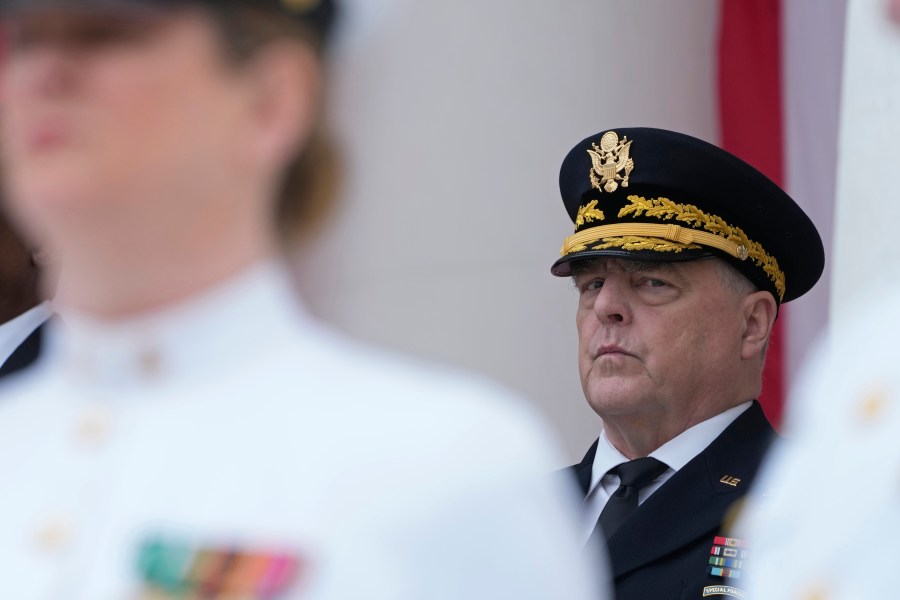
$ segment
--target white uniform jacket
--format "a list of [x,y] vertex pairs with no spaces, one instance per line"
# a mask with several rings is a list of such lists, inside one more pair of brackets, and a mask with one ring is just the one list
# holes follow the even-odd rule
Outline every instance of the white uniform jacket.
[[500,390],[472,378],[407,363],[349,341],[304,316],[282,266],[262,265],[180,306],[130,322],[102,323],[64,312],[49,332],[48,349],[38,366],[0,390],[0,597],[21,600],[117,600],[137,598],[441,599],[598,599],[595,561],[587,573],[566,491],[550,487],[559,459],[537,421]]
[[774,446],[754,489],[741,527],[754,538],[752,578],[748,582],[748,598],[771,600],[864,600],[900,597],[900,576],[897,550],[892,541],[900,535],[900,377],[896,348],[900,327],[900,287],[888,292],[879,288],[862,297],[880,299],[873,305],[853,305],[848,314],[834,315],[835,331],[831,339],[823,342],[792,395],[783,440]]

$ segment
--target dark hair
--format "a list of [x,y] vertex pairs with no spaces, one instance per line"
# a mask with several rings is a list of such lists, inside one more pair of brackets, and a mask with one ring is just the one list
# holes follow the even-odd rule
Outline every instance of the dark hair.
[[[302,239],[319,227],[334,208],[341,177],[341,165],[337,151],[324,129],[321,117],[309,140],[284,171],[276,207],[276,224],[284,242],[293,243]],[[265,45],[278,40],[292,40],[307,44],[316,52],[321,63],[325,63],[325,41],[314,27],[299,20],[286,17],[271,10],[242,3],[221,2],[212,9],[221,31],[223,43],[228,59],[238,64],[250,61]]]
[[0,322],[5,322],[23,313],[40,302],[41,298],[39,287],[39,269],[33,258],[33,254],[26,243],[12,227],[4,214],[0,212]]

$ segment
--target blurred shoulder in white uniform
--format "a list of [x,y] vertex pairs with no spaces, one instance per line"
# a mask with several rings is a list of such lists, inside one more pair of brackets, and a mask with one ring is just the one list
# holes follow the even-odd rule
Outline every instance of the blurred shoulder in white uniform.
[[0,513],[0,563],[17,577],[5,580],[5,591],[20,599],[65,597],[98,599],[130,597],[153,590],[174,596],[199,584],[244,592],[279,574],[288,598],[604,598],[587,577],[573,525],[571,499],[544,475],[561,462],[542,426],[505,391],[469,376],[414,364],[350,341],[308,318],[296,298],[286,267],[272,261],[258,266],[184,304],[137,319],[108,323],[69,313],[50,328],[47,354],[36,369],[4,388],[0,411],[0,490],[5,506]]
[[838,324],[831,339],[822,342],[815,358],[808,365],[791,399],[784,438],[774,447],[741,525],[755,542],[748,597],[769,600],[837,600],[897,597],[896,552],[890,548],[891,540],[900,536],[900,371],[896,364],[896,340],[900,332],[900,287],[870,307],[855,307],[852,319],[835,318]]

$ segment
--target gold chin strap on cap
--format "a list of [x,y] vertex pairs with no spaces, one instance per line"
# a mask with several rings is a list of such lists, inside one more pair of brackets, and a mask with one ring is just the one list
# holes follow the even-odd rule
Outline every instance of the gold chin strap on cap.
[[575,234],[565,239],[561,254],[566,255],[578,249],[579,250],[604,238],[630,236],[651,237],[667,240],[688,246],[698,244],[714,248],[724,252],[740,260],[745,260],[750,256],[747,247],[713,234],[679,226],[674,224],[621,223],[593,227]]

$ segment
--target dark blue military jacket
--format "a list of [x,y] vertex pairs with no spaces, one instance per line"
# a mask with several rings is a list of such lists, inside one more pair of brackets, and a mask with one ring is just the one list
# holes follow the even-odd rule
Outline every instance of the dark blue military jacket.
[[[724,529],[723,522],[730,508],[747,493],[774,433],[758,403],[754,403],[702,452],[688,463],[645,501],[607,542],[616,600],[692,600],[706,597],[724,600],[744,597],[742,581],[748,568],[752,570],[752,540],[742,540]],[[597,445],[596,441],[580,464],[570,467],[586,496],[590,484],[592,465]]]

